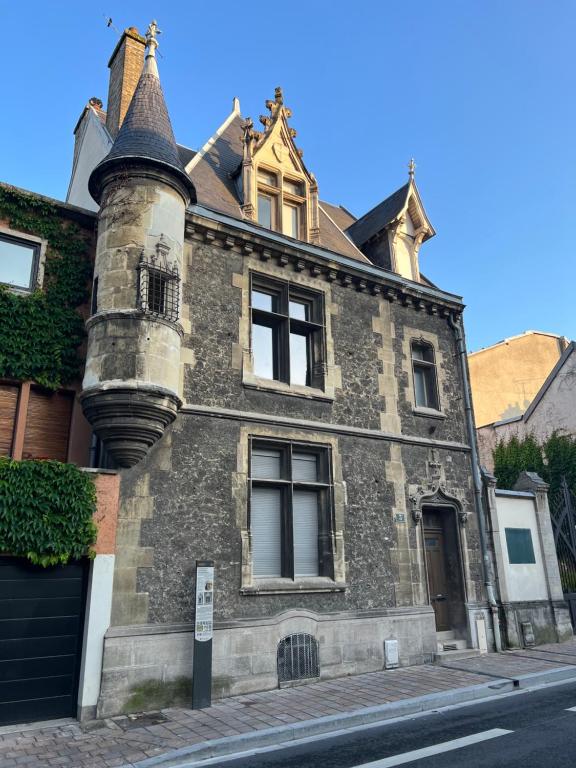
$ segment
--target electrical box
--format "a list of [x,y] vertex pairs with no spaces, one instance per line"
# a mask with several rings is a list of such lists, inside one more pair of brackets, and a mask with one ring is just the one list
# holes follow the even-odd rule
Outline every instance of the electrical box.
[[384,644],[385,656],[385,668],[388,669],[397,668],[399,665],[399,649],[397,640],[386,640]]
[[476,628],[478,644],[478,647],[481,653],[484,654],[488,652],[486,626],[485,620],[483,619],[476,619]]

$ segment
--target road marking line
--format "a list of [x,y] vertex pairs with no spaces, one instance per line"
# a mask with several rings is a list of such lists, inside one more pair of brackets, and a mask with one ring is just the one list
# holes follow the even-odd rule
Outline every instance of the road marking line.
[[492,739],[512,733],[514,731],[496,728],[487,731],[420,749],[393,756],[354,767],[357,768],[393,768],[396,766],[403,765],[417,760],[455,750],[474,744]]
[[576,706],[574,707],[572,707],[565,710],[565,711],[576,712]]

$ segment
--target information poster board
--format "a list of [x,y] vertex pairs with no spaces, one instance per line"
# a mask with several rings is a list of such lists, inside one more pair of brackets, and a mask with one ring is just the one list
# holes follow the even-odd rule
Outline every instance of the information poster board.
[[212,651],[214,596],[214,561],[196,561],[195,618],[195,631],[193,657],[192,684],[192,709],[205,708],[211,706],[212,671]]
[[214,567],[208,566],[197,566],[196,573],[196,597],[195,620],[195,640],[201,642],[212,640],[213,634],[213,607],[214,585]]

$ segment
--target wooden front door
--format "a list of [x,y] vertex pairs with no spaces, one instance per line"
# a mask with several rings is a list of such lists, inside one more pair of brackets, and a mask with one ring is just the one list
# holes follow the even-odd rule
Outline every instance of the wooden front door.
[[431,603],[435,611],[436,625],[437,631],[446,631],[452,629],[450,615],[449,587],[446,570],[446,558],[444,544],[444,535],[442,529],[425,528],[424,535],[428,580]]

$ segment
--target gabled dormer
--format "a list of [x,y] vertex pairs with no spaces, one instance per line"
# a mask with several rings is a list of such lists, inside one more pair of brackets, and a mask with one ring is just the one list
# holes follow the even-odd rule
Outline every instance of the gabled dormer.
[[375,264],[416,282],[420,282],[420,276],[418,256],[421,244],[433,236],[435,232],[424,209],[414,178],[414,161],[409,164],[409,182],[351,225],[346,232],[358,248]]
[[246,217],[258,222],[263,226],[299,240],[314,242],[319,242],[318,188],[315,178],[306,168],[302,159],[302,151],[297,148],[294,141],[297,132],[287,124],[292,111],[284,105],[282,89],[276,87],[274,100],[265,102],[270,115],[260,116],[264,131],[255,131],[250,117],[244,122],[243,159],[239,177],[243,212]]

